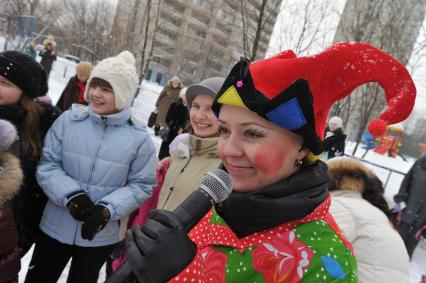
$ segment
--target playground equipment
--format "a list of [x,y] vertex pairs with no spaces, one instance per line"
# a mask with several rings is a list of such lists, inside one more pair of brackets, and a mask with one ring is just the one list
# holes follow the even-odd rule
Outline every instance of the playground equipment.
[[394,158],[399,154],[400,148],[402,141],[403,132],[403,128],[401,125],[395,124],[397,125],[391,125],[387,126],[387,130],[383,136],[379,137],[379,141],[377,146],[375,147],[374,152],[378,153],[383,155],[387,153],[388,155],[389,156]]
[[422,143],[419,144],[421,153],[426,153],[426,144]]

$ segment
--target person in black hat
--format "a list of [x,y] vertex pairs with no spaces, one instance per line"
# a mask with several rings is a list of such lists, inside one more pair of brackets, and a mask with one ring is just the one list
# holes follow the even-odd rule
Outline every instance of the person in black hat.
[[28,55],[17,51],[5,51],[0,54],[0,118],[9,121],[17,128],[19,139],[12,145],[11,150],[20,160],[24,175],[24,181],[19,192],[10,202],[19,236],[19,245],[22,257],[30,249],[39,231],[38,225],[46,202],[46,198],[36,181],[35,173],[42,149],[44,137],[51,125],[60,114],[60,110],[46,103],[35,101],[39,97],[46,95],[48,88],[46,74],[41,65]]

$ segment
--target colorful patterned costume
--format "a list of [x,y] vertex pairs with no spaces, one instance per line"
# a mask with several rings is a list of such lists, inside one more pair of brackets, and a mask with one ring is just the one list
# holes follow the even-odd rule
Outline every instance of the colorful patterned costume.
[[169,282],[246,282],[288,283],[303,282],[357,282],[356,261],[350,246],[328,212],[330,204],[330,197],[311,213],[302,219],[287,223],[261,232],[255,233],[239,239],[222,218],[213,210],[208,213],[190,233],[190,238],[198,245],[198,252],[196,257],[189,266]]

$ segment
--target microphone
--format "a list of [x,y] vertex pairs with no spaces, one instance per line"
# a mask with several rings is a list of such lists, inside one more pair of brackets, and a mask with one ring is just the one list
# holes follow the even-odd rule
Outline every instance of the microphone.
[[[217,169],[212,171],[205,173],[202,178],[198,189],[190,194],[174,211],[175,214],[181,222],[185,231],[189,232],[211,208],[215,204],[222,202],[228,198],[232,191],[232,185],[231,180],[227,172],[221,169]],[[105,283],[136,283],[137,281],[131,269],[130,265],[126,260],[112,275]]]

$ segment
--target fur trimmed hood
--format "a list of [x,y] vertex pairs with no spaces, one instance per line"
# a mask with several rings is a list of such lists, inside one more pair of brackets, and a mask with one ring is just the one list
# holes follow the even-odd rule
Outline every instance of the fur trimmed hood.
[[6,201],[10,199],[13,195],[17,193],[23,180],[23,176],[21,168],[19,159],[11,154],[7,153],[2,153],[0,156],[0,206]]
[[360,162],[354,159],[347,157],[339,157],[328,160],[327,163],[329,170],[330,179],[329,188],[330,191],[338,190],[353,191],[363,193],[365,189],[369,184],[370,178],[375,175],[371,170],[366,167]]

